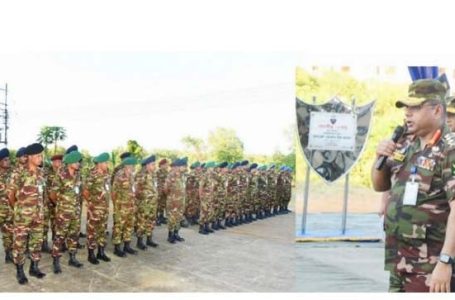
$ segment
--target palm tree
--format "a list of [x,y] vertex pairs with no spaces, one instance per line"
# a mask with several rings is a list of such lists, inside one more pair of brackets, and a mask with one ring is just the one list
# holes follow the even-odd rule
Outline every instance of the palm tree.
[[54,154],[56,153],[57,149],[57,145],[58,141],[62,141],[66,139],[66,129],[62,127],[56,126],[46,126],[42,127],[38,135],[38,137],[37,141],[43,144],[47,153],[47,146],[50,144],[54,144]]

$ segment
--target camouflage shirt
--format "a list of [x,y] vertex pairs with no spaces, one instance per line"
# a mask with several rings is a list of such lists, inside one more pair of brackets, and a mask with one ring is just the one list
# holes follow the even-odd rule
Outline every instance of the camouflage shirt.
[[137,192],[136,193],[138,200],[143,201],[143,200],[150,201],[158,196],[158,186],[156,173],[147,171],[145,167],[137,174],[136,179]]
[[104,209],[109,207],[109,201],[111,189],[110,181],[112,176],[107,172],[104,174],[100,172],[95,168],[92,168],[89,173],[84,182],[84,187],[89,191],[89,197],[87,201],[89,209]]
[[[391,168],[392,176],[391,201],[387,208],[385,220],[386,241],[385,266],[386,270],[393,270],[410,273],[425,274],[431,273],[437,262],[445,238],[446,226],[450,209],[449,202],[455,198],[455,134],[450,133],[446,126],[442,132],[442,138],[432,146],[421,149],[420,139],[408,138],[399,142],[403,146],[396,150],[392,158],[388,158],[387,165]],[[406,205],[402,203],[406,185],[409,180],[412,167],[417,167],[416,181],[419,187],[416,205]]]
[[118,207],[121,206],[126,206],[131,208],[135,208],[135,188],[133,174],[128,175],[125,168],[121,168],[115,175],[112,187],[113,193],[115,194],[114,205]]
[[8,198],[7,193],[7,185],[11,175],[8,169],[6,169],[0,168],[0,206],[3,208],[8,208],[9,206]]
[[45,180],[42,173],[42,170],[38,168],[35,173],[31,173],[27,168],[21,168],[12,173],[8,185],[8,191],[13,191],[15,195],[14,212],[14,222],[19,223],[38,218],[38,220],[42,220],[44,216],[43,214],[44,200]]
[[80,208],[80,199],[82,183],[76,173],[73,175],[71,175],[67,167],[61,167],[55,177],[55,179],[52,184],[51,190],[57,194],[56,208],[58,213],[68,213],[79,212]]
[[159,195],[165,195],[164,189],[165,183],[167,177],[169,172],[168,171],[166,168],[159,168],[156,173],[157,177],[157,183],[158,191]]

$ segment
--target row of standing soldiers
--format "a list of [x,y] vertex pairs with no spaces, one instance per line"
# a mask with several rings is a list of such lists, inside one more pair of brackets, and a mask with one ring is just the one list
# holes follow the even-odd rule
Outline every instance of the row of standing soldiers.
[[[291,168],[283,167],[278,171],[273,167],[259,166],[245,162],[232,164],[208,162],[204,164],[194,163],[188,173],[187,158],[174,160],[169,171],[167,159],[161,160],[157,169],[153,155],[141,161],[141,169],[135,173],[136,159],[128,153],[121,154],[122,162],[112,173],[108,170],[109,154],[104,152],[93,159],[94,167],[82,179],[80,167],[82,156],[76,146],[69,147],[65,155],[55,155],[51,158],[52,164],[43,166],[43,147],[38,143],[19,149],[16,155],[18,162],[14,168],[10,166],[8,149],[0,149],[0,220],[6,262],[14,262],[17,272],[16,276],[20,285],[28,282],[23,270],[27,251],[31,261],[29,274],[42,279],[45,275],[37,266],[43,252],[52,252],[54,273],[61,273],[60,261],[61,253],[69,250],[69,265],[78,268],[83,266],[76,258],[80,235],[82,204],[87,206],[87,237],[88,261],[93,264],[110,260],[105,251],[109,209],[109,203],[113,202],[113,234],[114,254],[121,257],[138,252],[130,247],[133,234],[137,235],[137,247],[142,250],[159,246],[151,239],[155,225],[167,222],[169,230],[168,241],[172,243],[185,240],[179,235],[180,227],[188,221],[193,224],[199,223],[201,234],[281,213],[286,213],[291,194]],[[48,231],[52,232],[52,250],[48,244]]]

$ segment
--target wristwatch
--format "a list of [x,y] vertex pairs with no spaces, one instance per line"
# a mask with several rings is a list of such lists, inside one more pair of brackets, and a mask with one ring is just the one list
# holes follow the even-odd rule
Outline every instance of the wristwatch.
[[441,253],[439,259],[439,261],[445,264],[452,264],[452,266],[455,262],[454,258],[447,254],[443,253]]

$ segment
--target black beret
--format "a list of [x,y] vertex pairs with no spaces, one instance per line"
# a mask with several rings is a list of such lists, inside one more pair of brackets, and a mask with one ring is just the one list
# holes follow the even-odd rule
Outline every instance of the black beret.
[[232,167],[232,169],[235,169],[240,166],[240,162],[235,162]]
[[41,153],[44,151],[44,147],[40,144],[39,143],[35,143],[26,147],[25,152],[26,155],[33,155]]
[[171,163],[171,167],[176,167],[180,165],[180,159],[176,159]]
[[187,166],[188,162],[188,157],[185,157],[181,159],[180,162],[180,166]]
[[122,160],[126,158],[131,156],[131,153],[129,152],[125,152],[120,155],[121,160]]
[[229,165],[228,164],[227,162],[224,162],[220,163],[218,167],[221,168],[225,168]]
[[257,168],[258,164],[256,163],[255,163],[251,164],[251,166],[249,168],[250,171],[253,169]]
[[0,150],[0,160],[4,160],[2,159],[9,157],[9,153],[10,154],[8,149],[6,148],[4,148]]
[[207,163],[203,163],[199,166],[202,168],[204,168],[206,164]]
[[16,153],[16,157],[19,158],[25,155],[25,150],[26,148],[24,147],[22,147],[18,149]]
[[74,151],[78,151],[78,149],[77,145],[73,145],[69,147],[65,152],[65,154],[68,154]]
[[155,162],[156,158],[155,155],[152,155],[147,158],[143,160],[142,159],[141,165],[144,166],[150,163],[151,163]]
[[248,165],[249,161],[247,160],[245,160],[241,162],[241,166],[244,166]]

